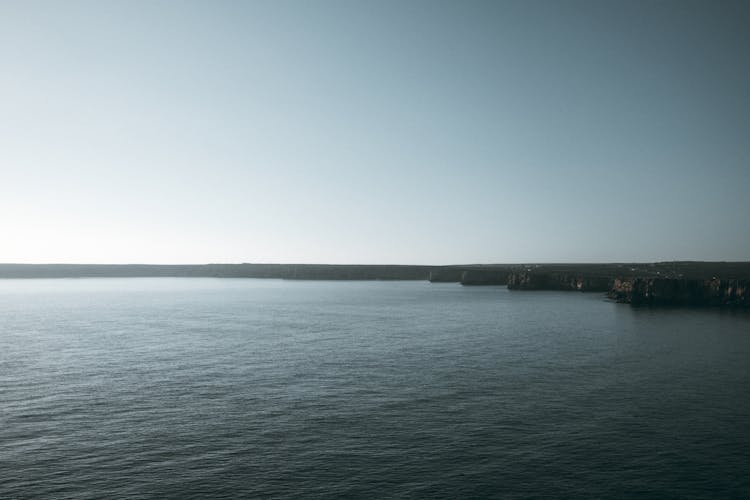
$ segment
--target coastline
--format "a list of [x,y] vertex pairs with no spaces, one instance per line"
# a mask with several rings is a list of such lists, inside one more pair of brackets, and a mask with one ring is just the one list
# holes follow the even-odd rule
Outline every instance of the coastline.
[[511,290],[529,291],[544,290],[591,292],[605,293],[610,299],[635,306],[681,306],[696,307],[711,306],[750,307],[750,262],[722,262],[681,261],[677,262],[595,264],[587,263],[553,264],[481,264],[436,266],[412,265],[265,264],[242,263],[237,264],[165,265],[131,264],[0,264],[0,279],[70,278],[175,277],[253,278],[265,279],[351,281],[356,280],[429,281],[435,283],[459,283],[464,286],[506,286]]

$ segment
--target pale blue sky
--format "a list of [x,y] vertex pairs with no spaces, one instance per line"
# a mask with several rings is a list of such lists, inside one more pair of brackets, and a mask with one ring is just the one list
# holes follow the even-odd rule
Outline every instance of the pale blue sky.
[[0,262],[170,263],[249,262],[450,264],[479,262],[640,261],[684,259],[750,260],[750,2],[676,1],[367,2],[7,1],[0,5]]

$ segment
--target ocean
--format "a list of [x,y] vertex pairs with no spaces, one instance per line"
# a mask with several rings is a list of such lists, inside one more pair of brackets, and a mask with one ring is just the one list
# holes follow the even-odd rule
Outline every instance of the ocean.
[[0,280],[0,498],[452,498],[750,498],[750,313],[718,309],[642,309],[609,302],[600,294],[565,292],[513,292],[501,287],[470,287],[422,282],[343,282],[192,278]]

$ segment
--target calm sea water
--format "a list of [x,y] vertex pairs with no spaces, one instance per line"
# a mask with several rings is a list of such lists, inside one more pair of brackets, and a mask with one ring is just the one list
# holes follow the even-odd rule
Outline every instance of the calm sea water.
[[750,315],[731,311],[634,309],[605,301],[598,293],[510,292],[503,288],[415,282],[296,282],[271,280],[159,278],[149,279],[0,280],[0,498],[218,498],[241,497],[444,498],[611,497],[749,498],[750,490]]

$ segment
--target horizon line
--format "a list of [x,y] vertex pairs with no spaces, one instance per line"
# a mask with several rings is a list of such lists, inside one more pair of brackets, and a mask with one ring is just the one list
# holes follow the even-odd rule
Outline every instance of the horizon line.
[[681,263],[750,263],[750,259],[746,260],[720,260],[677,259],[673,260],[633,261],[536,261],[456,263],[452,264],[420,264],[346,263],[323,263],[319,262],[313,263],[287,262],[216,262],[194,263],[146,263],[140,262],[118,263],[93,263],[71,262],[36,262],[32,263],[16,262],[0,262],[0,266],[61,266],[65,265],[76,266],[194,266],[227,265],[231,266],[250,265],[275,265],[298,266],[396,266],[429,267],[474,266],[538,265],[563,265],[570,264],[574,265],[597,264],[601,265],[626,264],[648,264]]

